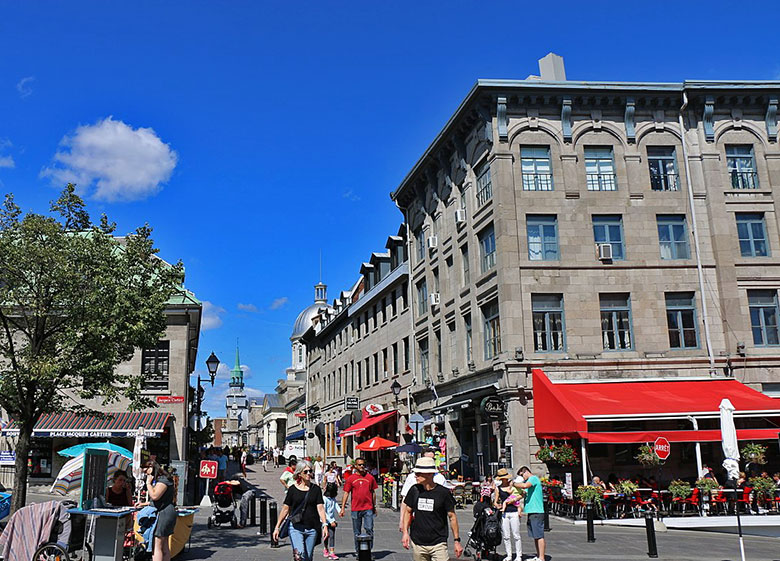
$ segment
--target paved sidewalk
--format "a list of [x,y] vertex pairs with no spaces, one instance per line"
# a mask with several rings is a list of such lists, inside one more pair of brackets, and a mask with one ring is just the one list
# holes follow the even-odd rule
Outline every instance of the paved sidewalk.
[[[603,560],[630,561],[647,559],[644,528],[604,527],[596,526],[596,543],[586,543],[585,527],[552,519],[552,531],[547,535],[548,549],[547,561],[569,560],[574,561]],[[289,544],[285,539],[280,549],[270,549],[270,536],[258,536],[259,526],[233,530],[228,527],[206,529],[208,509],[204,509],[196,518],[192,534],[191,549],[180,556],[177,561],[205,560],[214,561],[289,561],[293,558]],[[734,561],[740,560],[737,536],[712,533],[685,531],[669,531],[657,534],[659,559],[669,561],[697,561],[701,560]],[[375,522],[375,558],[380,561],[411,561],[411,553],[402,548],[398,528],[398,514],[388,509],[380,509]],[[264,474],[260,463],[248,467],[248,482],[272,496],[281,505],[284,491],[278,479],[283,468],[270,469]],[[746,557],[751,561],[780,561],[780,542],[773,538],[745,537]],[[348,561],[355,561],[350,519],[348,511],[336,533],[336,553]],[[473,520],[470,507],[458,511],[461,533],[465,542]],[[524,560],[533,555],[533,543],[523,528]],[[319,547],[315,557],[316,561],[323,559]],[[495,561],[501,561],[504,555],[498,555]]]

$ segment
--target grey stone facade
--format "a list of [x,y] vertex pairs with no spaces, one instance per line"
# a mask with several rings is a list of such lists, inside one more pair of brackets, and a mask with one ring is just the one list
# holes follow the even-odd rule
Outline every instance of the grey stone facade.
[[[534,435],[531,368],[542,368],[551,379],[591,379],[732,376],[760,390],[779,381],[780,353],[771,328],[762,332],[771,344],[755,344],[748,301],[776,295],[780,282],[780,248],[776,195],[780,196],[780,149],[777,142],[777,104],[780,82],[724,82],[652,84],[549,81],[531,79],[523,81],[479,81],[392,196],[409,226],[410,282],[417,369],[412,377],[415,405],[445,426],[450,460],[464,454],[474,470],[480,453],[483,473],[490,463],[522,464],[532,462],[539,443]],[[687,332],[689,348],[672,348],[666,301],[691,296],[695,330]],[[599,259],[595,228],[619,217],[623,258]],[[497,395],[506,403],[506,418],[496,433],[478,409],[485,395]],[[561,335],[552,342],[534,323],[534,309],[542,324],[550,319],[546,302],[560,300]],[[604,323],[616,307],[625,308],[630,318],[630,333],[605,334]],[[746,241],[752,255],[742,255],[737,222],[762,221],[765,229]],[[684,224],[683,245],[673,248],[658,235],[666,220]],[[547,259],[531,259],[547,252],[539,238],[528,233],[541,223],[553,225],[555,246]],[[429,292],[438,284],[439,306],[420,306],[417,289],[424,282]],[[660,175],[651,171],[659,153],[674,161]],[[490,237],[483,234],[493,228],[495,251],[490,256]],[[472,343],[469,351],[465,329],[470,318]],[[426,345],[429,369],[422,373]],[[487,323],[497,306],[498,321]]]

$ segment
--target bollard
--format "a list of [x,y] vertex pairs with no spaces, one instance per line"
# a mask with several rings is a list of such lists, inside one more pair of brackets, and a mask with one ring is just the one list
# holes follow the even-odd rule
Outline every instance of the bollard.
[[596,541],[594,530],[594,505],[589,502],[586,506],[587,528],[587,542],[591,543]]
[[256,493],[253,492],[252,496],[250,500],[249,509],[249,526],[257,526],[256,513]]
[[[270,527],[275,530],[278,519],[277,504],[275,501],[271,501],[269,507]],[[274,548],[279,547],[279,543],[273,539],[273,535],[272,534],[271,543],[271,547]]]
[[266,493],[261,493],[260,498],[260,535],[267,535],[268,531],[268,499]]
[[656,537],[653,515],[650,510],[646,510],[644,515],[645,517],[645,522],[647,539],[648,549],[648,556],[651,558],[657,558],[658,556]]
[[543,503],[544,511],[544,532],[551,532],[550,524],[549,511],[549,502],[545,496]]
[[358,544],[357,561],[372,561],[371,544],[372,537],[366,534],[361,534],[356,537]]

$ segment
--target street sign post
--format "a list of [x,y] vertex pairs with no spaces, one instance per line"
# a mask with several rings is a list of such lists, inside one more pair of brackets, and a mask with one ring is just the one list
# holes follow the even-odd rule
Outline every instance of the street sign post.
[[671,450],[670,444],[668,440],[664,437],[659,437],[655,440],[653,448],[655,453],[660,460],[665,460],[669,458]]
[[217,475],[218,466],[216,461],[206,460],[201,460],[199,472],[199,477],[206,479],[206,491],[200,503],[200,506],[211,506],[211,502],[209,492],[210,480],[215,479]]

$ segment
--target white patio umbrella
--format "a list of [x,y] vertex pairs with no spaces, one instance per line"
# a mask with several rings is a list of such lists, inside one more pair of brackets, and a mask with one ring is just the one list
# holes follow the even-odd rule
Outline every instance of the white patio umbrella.
[[133,454],[133,465],[132,470],[135,481],[136,489],[136,497],[140,496],[140,490],[144,487],[145,481],[142,466],[142,451],[146,444],[146,439],[144,427],[139,427],[134,443]]
[[[724,398],[719,406],[720,412],[721,435],[722,439],[722,448],[725,458],[722,465],[726,470],[728,474],[728,479],[732,481],[736,494],[736,481],[739,476],[739,453],[737,437],[733,416],[735,408],[728,398]],[[742,561],[745,561],[744,543],[739,512],[739,506],[737,502],[736,507],[736,513],[741,556]]]

